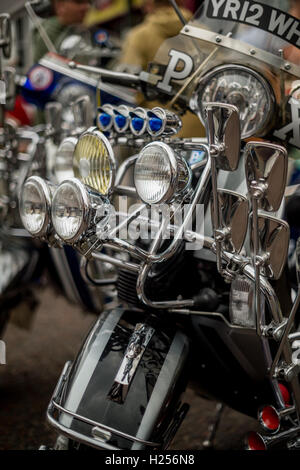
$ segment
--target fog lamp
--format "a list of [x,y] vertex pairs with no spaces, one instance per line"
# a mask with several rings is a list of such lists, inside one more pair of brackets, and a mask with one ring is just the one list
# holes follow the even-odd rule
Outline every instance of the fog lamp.
[[190,171],[185,161],[180,158],[173,150],[170,146],[161,142],[154,142],[145,146],[140,153],[135,165],[134,178],[136,189],[139,196],[144,202],[150,204],[167,203],[171,201],[175,195],[180,193],[188,187],[190,181],[191,175]]
[[79,138],[74,151],[73,166],[74,176],[87,185],[93,188],[103,195],[107,195],[110,191],[114,183],[116,166],[113,150],[107,138],[99,131],[94,127],[89,129]]
[[40,237],[46,234],[50,226],[50,211],[52,195],[52,185],[41,178],[37,176],[32,176],[27,179],[23,187],[20,195],[19,208],[21,219],[26,230],[35,237]]
[[54,191],[52,206],[52,220],[54,228],[60,238],[69,243],[76,243],[85,232],[90,231],[96,232],[96,224],[100,221],[107,215],[109,205],[108,200],[83,184],[78,180],[74,178],[65,181]]

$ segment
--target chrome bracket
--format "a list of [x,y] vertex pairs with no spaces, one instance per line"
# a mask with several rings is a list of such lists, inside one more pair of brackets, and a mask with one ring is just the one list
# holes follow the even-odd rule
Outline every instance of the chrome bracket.
[[279,324],[277,324],[273,321],[268,325],[262,327],[262,335],[266,337],[272,338],[279,342],[281,339],[288,321],[287,317]]
[[283,379],[288,382],[290,382],[299,374],[300,370],[300,364],[292,364],[286,365],[288,364],[283,365],[283,364],[280,366],[275,368],[274,376],[272,377],[276,378]]

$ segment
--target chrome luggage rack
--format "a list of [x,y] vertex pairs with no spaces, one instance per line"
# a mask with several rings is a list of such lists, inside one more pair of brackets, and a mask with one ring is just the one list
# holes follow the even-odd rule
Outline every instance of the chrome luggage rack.
[[[155,449],[162,447],[162,443],[158,443],[144,440],[135,437],[118,430],[105,425],[75,413],[67,409],[62,406],[62,395],[64,387],[69,378],[72,362],[68,361],[65,365],[49,404],[47,411],[47,420],[59,433],[78,442],[91,446],[97,449],[116,450],[126,450],[112,445],[105,441],[105,440],[109,441],[112,437],[114,435],[138,444]],[[93,426],[92,431],[94,430],[103,435],[103,439],[89,436],[79,433],[61,424],[58,419],[54,416],[57,411],[59,414],[65,414],[75,419],[91,426]]]

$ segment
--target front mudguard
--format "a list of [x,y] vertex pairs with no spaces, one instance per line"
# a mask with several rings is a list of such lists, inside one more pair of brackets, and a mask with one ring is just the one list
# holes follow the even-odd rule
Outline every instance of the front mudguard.
[[114,449],[126,449],[165,448],[171,440],[188,409],[180,403],[180,396],[186,386],[187,378],[187,369],[186,365],[189,349],[189,340],[185,334],[154,316],[138,311],[115,309],[101,316],[90,332],[81,350],[73,364],[67,363],[49,405],[47,415],[48,420],[59,432],[75,441],[98,448]]

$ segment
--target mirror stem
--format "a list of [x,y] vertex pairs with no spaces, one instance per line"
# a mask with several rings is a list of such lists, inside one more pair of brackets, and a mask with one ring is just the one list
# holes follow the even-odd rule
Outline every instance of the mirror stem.
[[218,196],[217,183],[217,175],[216,158],[218,157],[219,153],[217,145],[214,144],[215,140],[215,134],[213,116],[213,111],[209,106],[207,109],[208,139],[209,141],[209,154],[211,162],[211,180],[212,184],[213,204],[213,221],[214,237],[216,245],[216,249],[217,267],[219,273],[223,276],[222,260],[221,256],[222,250],[222,242],[217,232],[220,230],[220,212]]
[[222,249],[222,242],[219,237],[218,232],[220,229],[220,217],[219,206],[217,186],[217,173],[215,157],[211,155],[211,178],[212,184],[213,204],[214,208],[213,213],[213,219],[214,235],[216,246],[217,269],[221,275],[223,274],[222,261],[221,255]]
[[254,247],[253,260],[253,265],[255,272],[255,299],[256,321],[256,330],[258,335],[260,336],[262,335],[261,324],[261,302],[260,279],[260,264],[258,260],[259,250],[259,241],[258,218],[258,201],[254,194],[251,196],[252,202],[253,226],[253,243]]
[[176,2],[176,0],[170,0],[170,2],[176,13],[179,19],[183,25],[184,27],[187,23],[181,11]]

